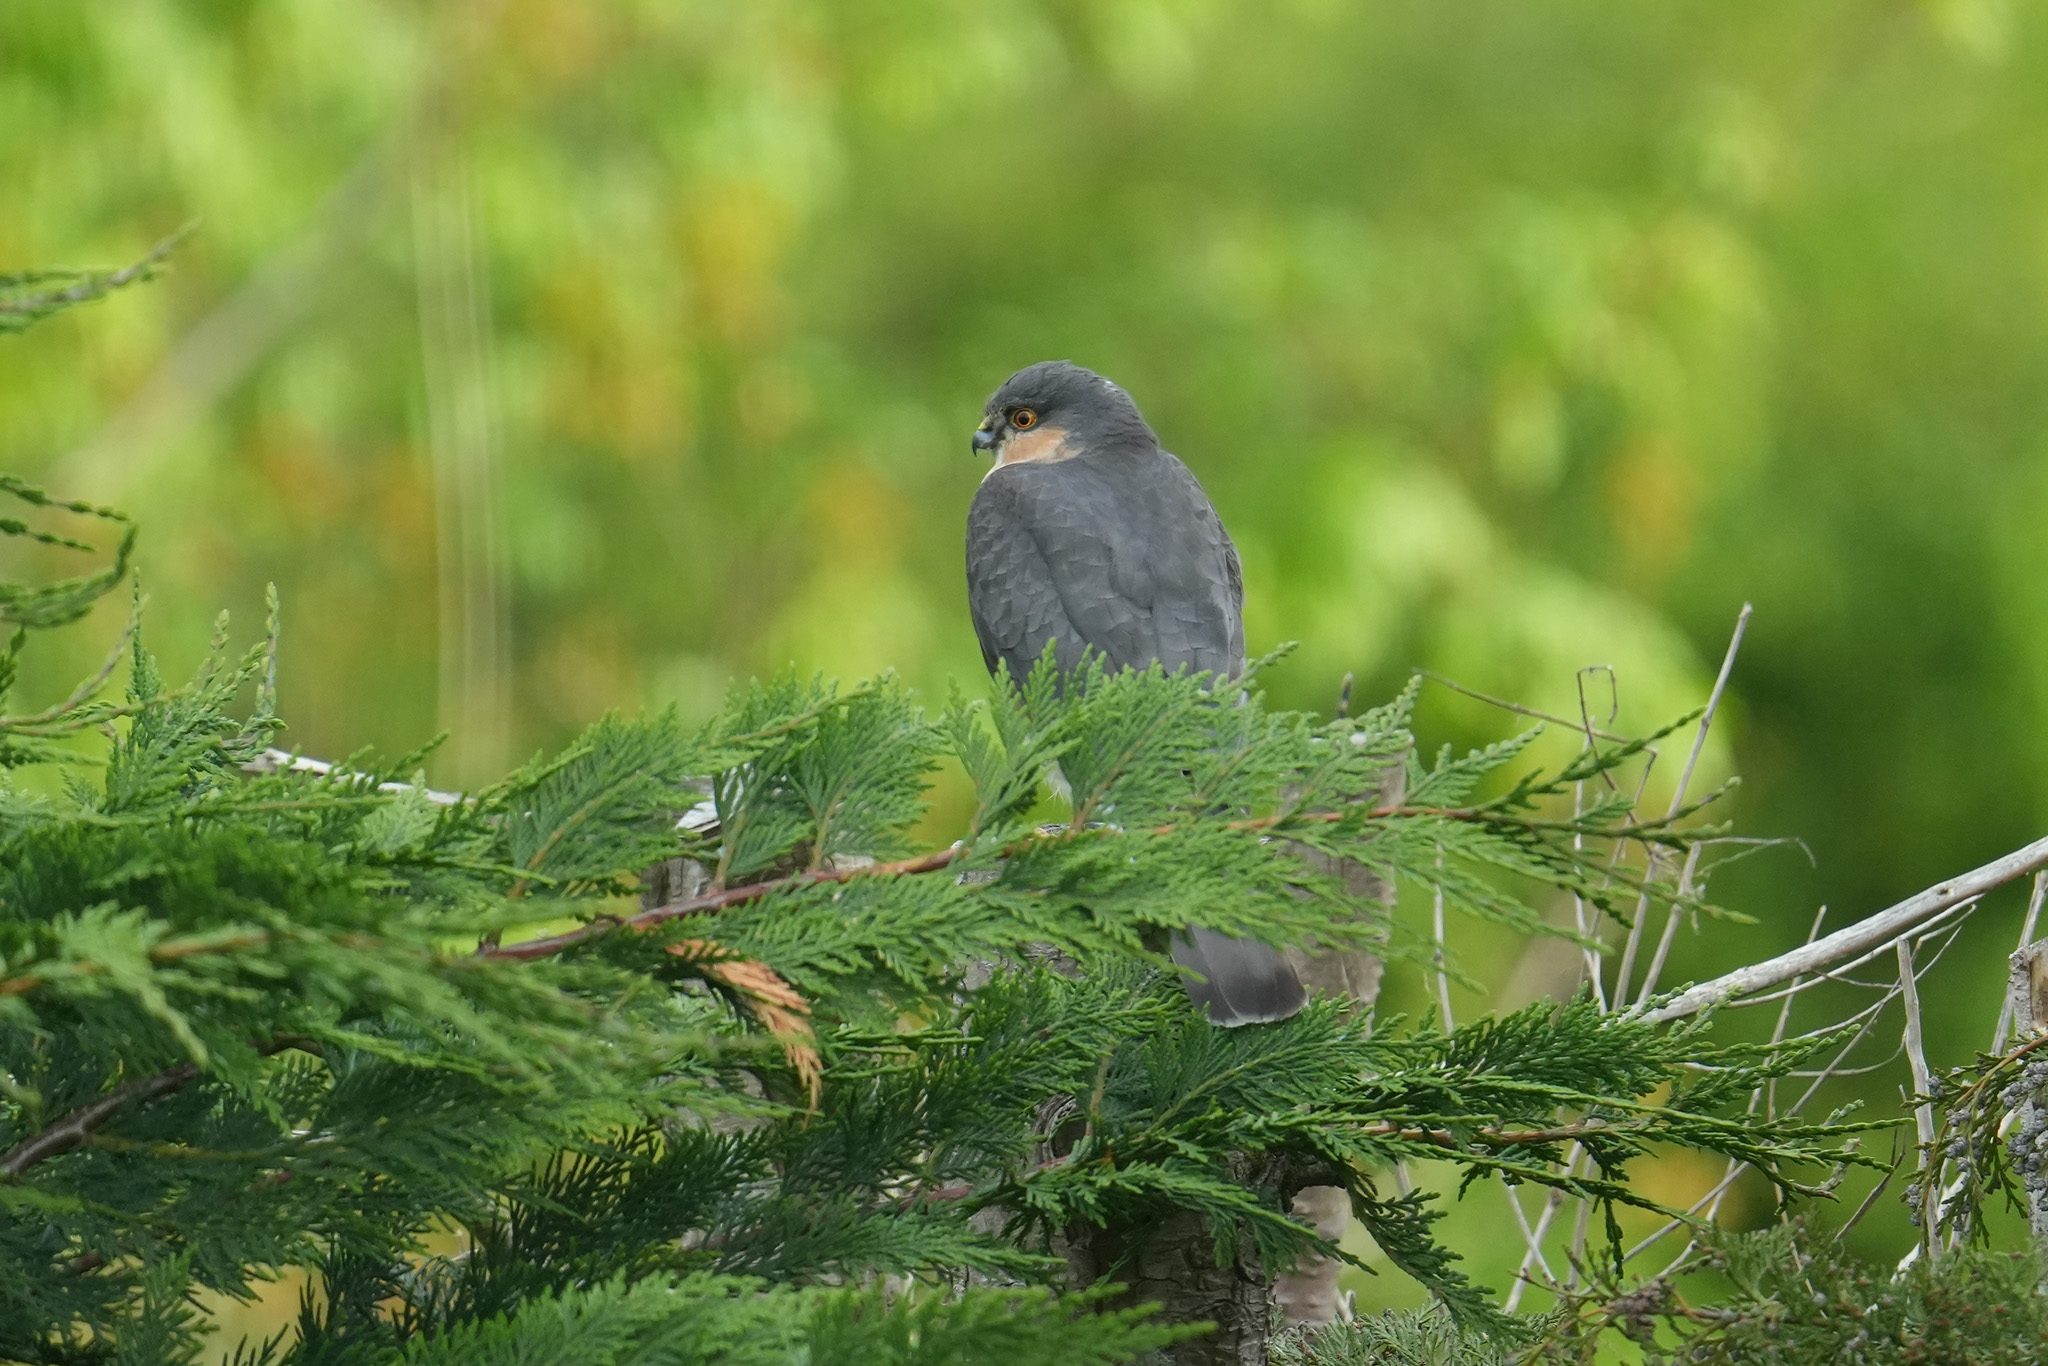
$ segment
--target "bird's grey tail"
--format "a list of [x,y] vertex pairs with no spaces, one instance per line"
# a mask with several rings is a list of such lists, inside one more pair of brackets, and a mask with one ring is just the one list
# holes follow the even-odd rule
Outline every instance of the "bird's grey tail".
[[1302,983],[1279,951],[1258,941],[1238,938],[1195,926],[1171,936],[1170,954],[1181,970],[1189,997],[1204,1010],[1215,1025],[1230,1027],[1281,1020],[1300,1011],[1307,999]]

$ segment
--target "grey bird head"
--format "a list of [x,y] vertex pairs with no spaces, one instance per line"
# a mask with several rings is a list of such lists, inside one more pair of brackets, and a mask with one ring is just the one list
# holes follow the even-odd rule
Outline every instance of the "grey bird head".
[[1121,448],[1153,449],[1158,440],[1127,393],[1107,378],[1067,361],[1047,361],[1028,366],[1007,379],[989,400],[970,444],[976,453],[992,454],[999,465],[1024,461],[1058,461],[1084,454],[1111,453]]

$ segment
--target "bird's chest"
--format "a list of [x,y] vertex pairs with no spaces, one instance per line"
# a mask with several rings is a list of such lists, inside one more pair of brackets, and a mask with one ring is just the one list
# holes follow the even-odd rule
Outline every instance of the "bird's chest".
[[1042,548],[1055,568],[1099,577],[1104,587],[1137,604],[1150,607],[1162,583],[1173,580],[1176,561],[1200,550],[1190,542],[1189,528],[1158,490],[1134,479],[1105,477],[1094,471],[1079,472],[1084,477],[1065,481],[1039,503],[1035,519]]

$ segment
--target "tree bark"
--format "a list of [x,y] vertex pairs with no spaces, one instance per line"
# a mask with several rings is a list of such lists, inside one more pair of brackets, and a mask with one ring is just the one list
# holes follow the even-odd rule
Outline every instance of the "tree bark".
[[[1349,1297],[1340,1291],[1338,1283],[1342,1263],[1331,1256],[1313,1256],[1275,1278],[1273,1294],[1285,1323],[1321,1327],[1351,1316]],[[1383,973],[1381,957],[1361,948],[1317,955],[1289,954],[1303,983],[1312,990],[1352,1003],[1353,1010],[1369,1012],[1375,1004]],[[1290,1212],[1331,1242],[1340,1241],[1350,1226],[1351,1214],[1348,1194],[1339,1186],[1306,1186],[1294,1196]],[[1384,920],[1391,915],[1395,888],[1390,880],[1363,866],[1309,854],[1310,863],[1338,876],[1359,905],[1373,907],[1360,915]],[[1406,791],[1404,766],[1391,767],[1374,799],[1382,805],[1399,802]]]
[[[1322,1326],[1348,1316],[1348,1302],[1337,1286],[1342,1262],[1317,1255],[1281,1272],[1264,1265],[1247,1237],[1240,1236],[1219,1262],[1213,1232],[1199,1216],[1183,1213],[1140,1227],[1070,1229],[1065,1253],[1077,1285],[1109,1278],[1125,1285],[1127,1302],[1159,1302],[1170,1321],[1214,1321],[1216,1332],[1166,1349],[1159,1359],[1175,1366],[1266,1366],[1272,1333],[1283,1323]],[[1370,1011],[1383,976],[1381,956],[1366,948],[1349,947],[1320,953],[1289,950],[1289,962],[1309,989],[1348,1002],[1355,1011]],[[1238,1179],[1288,1201],[1291,1212],[1331,1241],[1340,1240],[1350,1225],[1349,1197],[1341,1186],[1300,1183],[1300,1176],[1240,1156]],[[1365,921],[1384,923],[1392,907],[1392,882],[1362,865],[1300,850],[1305,862],[1340,879]],[[1405,787],[1403,767],[1394,765],[1371,800],[1377,805],[1398,801]]]
[[1110,1279],[1127,1287],[1118,1301],[1125,1304],[1158,1303],[1164,1319],[1178,1323],[1208,1321],[1217,1325],[1215,1332],[1165,1348],[1156,1360],[1176,1366],[1266,1366],[1270,1338],[1275,1325],[1270,1276],[1247,1235],[1238,1236],[1225,1259],[1217,1260],[1214,1234],[1199,1215],[1183,1210],[1147,1226],[1077,1227],[1070,1229],[1063,1248],[1074,1284],[1084,1286]]

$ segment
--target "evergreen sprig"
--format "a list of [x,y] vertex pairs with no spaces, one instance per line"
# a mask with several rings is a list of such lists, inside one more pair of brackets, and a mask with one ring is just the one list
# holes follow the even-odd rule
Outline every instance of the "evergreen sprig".
[[23,331],[33,324],[73,306],[95,300],[124,287],[154,278],[168,257],[191,231],[189,226],[159,242],[138,261],[118,269],[41,268],[0,273],[0,335]]
[[[1966,1362],[1988,1366],[2031,1366],[2048,1340],[2048,1300],[2038,1290],[2041,1273],[2037,1252],[1964,1248],[1899,1269],[1858,1258],[1834,1233],[1795,1219],[1755,1233],[1704,1232],[1701,1267],[1715,1274],[1723,1288],[1712,1302],[1700,1302],[1668,1278],[1624,1288],[1609,1280],[1566,1302],[1532,1360],[1562,1363],[1588,1361],[1602,1336],[1619,1332],[1651,1366],[1706,1362],[1717,1366],[1765,1366],[1779,1362],[1837,1361],[1892,1366],[1937,1362]],[[1306,1364],[1340,1366],[1342,1355],[1310,1353]]]

